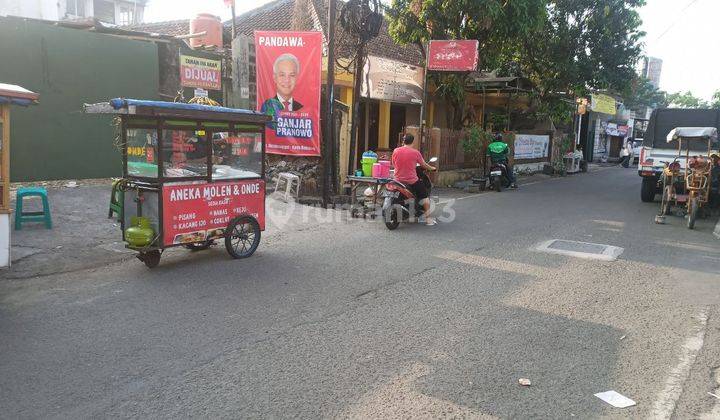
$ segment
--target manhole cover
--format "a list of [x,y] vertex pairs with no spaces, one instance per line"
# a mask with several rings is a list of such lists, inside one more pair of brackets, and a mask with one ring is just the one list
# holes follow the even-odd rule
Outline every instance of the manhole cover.
[[596,259],[608,261],[614,261],[623,253],[624,249],[619,247],[608,245],[574,241],[554,239],[549,241],[544,242],[537,246],[537,250],[552,253],[566,255],[581,258]]

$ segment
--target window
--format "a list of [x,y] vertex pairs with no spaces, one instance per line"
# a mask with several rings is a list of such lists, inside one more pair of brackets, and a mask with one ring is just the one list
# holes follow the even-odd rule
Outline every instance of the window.
[[126,133],[127,147],[127,172],[128,176],[157,178],[158,174],[157,159],[157,130],[153,129],[133,129],[129,128]]
[[121,6],[120,10],[119,21],[119,25],[129,25],[137,23],[135,20],[135,12],[133,7],[127,6]]
[[226,179],[259,178],[262,170],[262,138],[260,133],[215,133],[213,136],[213,172],[212,176],[213,180]]
[[80,17],[85,17],[85,0],[67,0],[66,9],[66,14],[75,16]]
[[163,131],[163,172],[165,177],[173,178],[190,177],[207,177],[208,173],[207,160],[207,151],[204,132],[200,131],[188,130],[172,129]]
[[103,0],[94,0],[93,4],[94,6],[94,17],[102,22],[111,23],[115,24],[115,6],[114,2]]

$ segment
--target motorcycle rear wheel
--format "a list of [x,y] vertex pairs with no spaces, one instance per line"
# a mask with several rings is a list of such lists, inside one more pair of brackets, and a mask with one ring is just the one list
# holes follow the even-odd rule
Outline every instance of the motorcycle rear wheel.
[[494,187],[495,191],[500,192],[502,191],[503,184],[502,179],[501,177],[496,177],[493,182],[493,189]]

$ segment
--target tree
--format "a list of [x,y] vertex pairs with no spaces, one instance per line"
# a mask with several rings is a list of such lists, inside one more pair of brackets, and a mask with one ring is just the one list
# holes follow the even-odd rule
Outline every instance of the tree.
[[667,99],[667,93],[658,89],[645,77],[635,76],[630,85],[623,93],[624,103],[626,108],[636,110],[644,107],[657,108],[663,108],[668,106]]
[[720,89],[716,90],[712,97],[712,99],[711,108],[716,109],[720,109]]
[[710,104],[706,101],[701,98],[696,97],[689,91],[684,92],[678,92],[667,95],[667,102],[669,107],[676,108],[710,108]]
[[639,30],[641,23],[637,9],[645,4],[645,0],[394,0],[389,13],[391,34],[397,42],[421,44],[431,39],[476,39],[480,41],[481,70],[491,71],[498,70],[501,75],[526,76],[538,86],[541,108],[550,114],[569,116],[574,106],[563,99],[576,95],[584,95],[593,90],[620,92],[627,90],[635,76],[635,65],[640,56],[643,33]]
[[539,88],[541,97],[554,103],[558,93],[584,96],[592,90],[602,90],[618,93],[629,90],[635,77],[635,65],[640,57],[643,33],[639,30],[641,23],[637,9],[645,4],[645,0],[547,0],[548,14],[543,26],[529,37],[523,39],[518,59],[524,74],[531,78]]
[[[398,42],[404,44],[410,43],[417,45],[422,49],[430,39],[478,39],[481,60],[480,69],[495,69],[499,67],[504,57],[508,55],[507,48],[518,44],[521,38],[526,37],[542,24],[545,18],[546,0],[394,0],[388,11],[390,23],[389,28],[391,36]],[[437,87],[437,94],[448,102],[455,110],[452,125],[459,129],[462,121],[465,96],[465,78],[461,75],[447,75],[435,74],[432,81]]]

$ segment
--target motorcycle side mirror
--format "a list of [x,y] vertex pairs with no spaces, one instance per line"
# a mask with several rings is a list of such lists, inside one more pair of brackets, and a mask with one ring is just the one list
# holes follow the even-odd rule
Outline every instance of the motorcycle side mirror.
[[436,157],[432,157],[429,161],[429,163],[434,163],[438,161],[438,158]]

